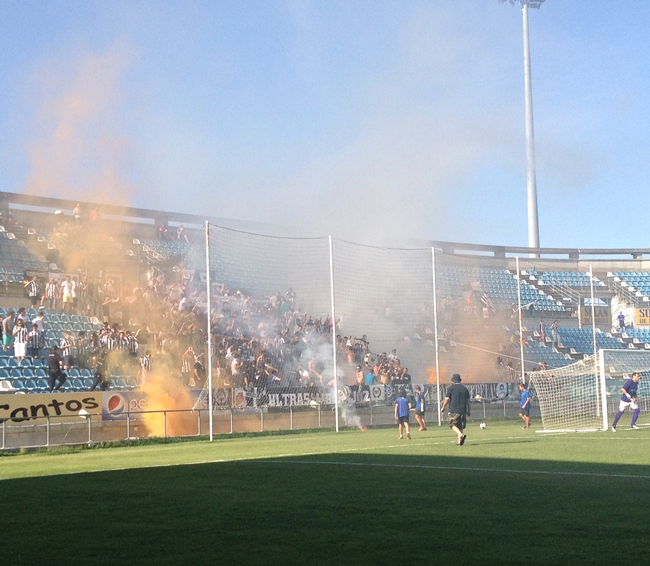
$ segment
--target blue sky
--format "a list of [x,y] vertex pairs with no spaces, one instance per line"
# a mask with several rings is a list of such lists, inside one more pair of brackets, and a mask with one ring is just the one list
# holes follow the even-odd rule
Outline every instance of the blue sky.
[[[408,238],[518,245],[527,244],[522,35],[521,8],[493,0],[363,1],[31,1],[3,0],[0,4],[0,190],[94,200],[278,224],[293,233],[336,236],[385,244]],[[650,3],[631,0],[547,0],[540,10],[530,10],[532,68],[541,246],[553,247],[650,247],[642,214],[650,173],[650,79],[647,37]]]

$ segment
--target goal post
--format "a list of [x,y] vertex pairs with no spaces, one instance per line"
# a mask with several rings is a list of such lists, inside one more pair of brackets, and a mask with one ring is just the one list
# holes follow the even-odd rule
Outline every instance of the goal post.
[[[597,355],[586,356],[583,360],[560,368],[531,373],[531,381],[539,401],[543,427],[542,432],[570,432],[608,430],[609,424],[608,394],[615,400],[622,384],[634,372],[650,375],[650,351],[620,349],[616,350],[599,349]],[[648,384],[644,383],[641,394],[648,389]]]

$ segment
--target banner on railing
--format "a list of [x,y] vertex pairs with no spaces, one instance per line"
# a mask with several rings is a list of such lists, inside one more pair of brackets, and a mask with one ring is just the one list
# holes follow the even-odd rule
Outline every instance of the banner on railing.
[[52,417],[52,422],[71,422],[83,420],[89,414],[98,414],[102,409],[102,393],[87,392],[85,393],[17,395],[4,395],[0,397],[0,422],[9,421],[17,423],[35,420],[43,421],[42,417]]

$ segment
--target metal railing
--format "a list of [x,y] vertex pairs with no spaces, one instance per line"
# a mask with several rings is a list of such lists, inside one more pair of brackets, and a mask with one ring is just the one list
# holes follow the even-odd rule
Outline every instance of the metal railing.
[[[112,420],[106,420],[101,413],[90,413],[72,421],[69,417],[43,416],[3,420],[0,426],[1,450],[33,449],[61,446],[92,445],[104,442],[115,442],[153,438],[163,439],[197,437],[207,435],[209,431],[209,409],[182,410],[135,411],[127,412]],[[213,429],[215,434],[253,433],[286,430],[301,430],[334,427],[335,421],[333,406],[320,405],[313,408],[288,406],[277,410],[270,410],[266,407],[239,409],[235,408],[215,409],[213,413]],[[349,404],[343,418],[343,425],[363,428],[369,426],[391,426],[395,424],[393,405],[362,403],[357,405]],[[510,399],[481,400],[474,403],[472,419],[516,417],[518,413],[518,402]],[[436,404],[431,402],[428,416],[432,426],[437,423]]]

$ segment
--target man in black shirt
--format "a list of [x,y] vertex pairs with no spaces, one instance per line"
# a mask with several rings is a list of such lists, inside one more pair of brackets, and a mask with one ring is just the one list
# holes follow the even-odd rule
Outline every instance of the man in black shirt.
[[[59,390],[66,380],[66,375],[62,372],[61,368],[63,361],[58,352],[58,346],[52,346],[50,354],[48,356],[47,361],[49,373],[49,377],[50,393],[56,388]],[[59,382],[57,387],[55,382]]]
[[92,361],[93,383],[89,391],[93,391],[98,387],[101,391],[105,391],[109,389],[110,385],[109,381],[105,377],[105,356],[103,353],[92,357]]
[[444,412],[445,407],[449,406],[448,421],[450,428],[458,435],[458,446],[462,446],[465,442],[466,436],[463,431],[465,425],[466,419],[470,414],[469,391],[465,386],[461,384],[461,378],[459,374],[454,374],[451,379],[452,384],[447,390],[446,396],[441,407],[441,412]]

